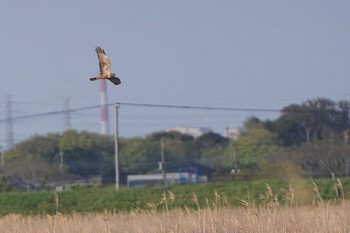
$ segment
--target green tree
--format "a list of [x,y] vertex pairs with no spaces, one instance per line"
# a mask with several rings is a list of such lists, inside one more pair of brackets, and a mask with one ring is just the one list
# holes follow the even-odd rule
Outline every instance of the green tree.
[[[169,165],[170,163],[174,164],[182,162],[185,160],[192,160],[197,157],[197,153],[193,149],[193,145],[194,139],[192,136],[173,131],[168,132],[162,131],[160,132],[156,132],[146,137],[145,140],[150,143],[152,142],[160,146],[162,140],[163,142],[163,146],[166,163]],[[159,148],[158,158],[160,161],[160,147]]]
[[243,130],[242,134],[234,144],[237,151],[239,163],[245,167],[256,168],[260,167],[258,165],[265,156],[270,155],[279,151],[278,140],[277,135],[271,132],[265,128],[262,122],[257,122],[255,118],[250,118],[245,122],[245,126]]
[[300,105],[294,104],[288,106],[283,109],[281,117],[274,121],[269,123],[267,127],[272,131],[276,132],[281,141],[283,146],[290,146],[313,140],[320,140],[337,137],[343,132],[349,128],[349,102],[341,101],[337,103],[328,99],[323,98],[319,98],[314,100],[309,100]]
[[195,146],[199,153],[202,153],[206,151],[210,150],[214,148],[219,148],[226,147],[229,145],[229,141],[228,138],[224,137],[219,134],[213,132],[209,132],[209,133],[204,134],[196,139],[194,143]]
[[110,166],[105,162],[109,163],[112,162],[110,158],[114,155],[113,142],[112,138],[107,136],[98,135],[93,133],[83,132],[79,132],[73,130],[64,132],[61,138],[60,143],[60,148],[62,149],[64,156],[64,163],[67,167],[70,172],[80,175],[92,175],[101,174],[102,169]]
[[157,142],[146,140],[140,137],[136,137],[128,139],[120,139],[120,156],[121,172],[131,174],[140,174],[148,172],[148,171],[156,169],[158,165],[158,161],[160,160],[160,142]]
[[47,162],[52,163],[58,161],[59,145],[59,138],[60,138],[58,134],[49,134],[45,136],[39,135],[35,135],[26,140],[23,141],[15,145],[15,147],[11,150],[6,152],[5,155],[6,160],[16,160],[21,159],[27,156],[31,156],[34,158],[38,158],[43,159]]
[[216,147],[205,151],[203,151],[200,158],[199,162],[202,164],[207,166],[215,170],[215,174],[218,175],[226,175],[230,173],[233,168],[233,161],[232,154],[228,147]]
[[232,155],[230,152],[229,143],[229,139],[218,134],[217,133],[209,132],[195,139],[194,143],[194,147],[200,157],[199,162],[215,170],[215,175],[227,175],[232,169]]

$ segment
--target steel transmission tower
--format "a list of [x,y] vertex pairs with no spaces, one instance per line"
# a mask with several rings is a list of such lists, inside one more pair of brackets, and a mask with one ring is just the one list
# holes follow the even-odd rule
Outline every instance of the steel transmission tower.
[[70,111],[70,107],[69,100],[70,102],[70,97],[64,97],[63,100],[63,111],[62,109],[63,117],[63,131],[66,131],[71,129],[71,124]]

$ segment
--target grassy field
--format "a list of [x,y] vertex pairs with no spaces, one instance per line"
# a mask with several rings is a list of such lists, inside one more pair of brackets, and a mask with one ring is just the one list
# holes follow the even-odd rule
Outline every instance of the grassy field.
[[[350,192],[350,179],[345,179],[340,181],[342,185],[342,193],[336,192],[337,181],[327,180],[310,181],[306,180],[300,180],[292,182],[274,181],[263,181],[220,183],[214,183],[194,185],[177,185],[166,188],[162,187],[151,187],[139,189],[120,189],[117,193],[113,186],[105,187],[79,187],[58,193],[45,191],[35,192],[21,192],[0,193],[0,216],[10,214],[33,215],[39,215],[54,214],[58,211],[64,214],[77,213],[81,212],[86,213],[102,212],[106,210],[110,212],[126,212],[143,210],[147,210],[150,203],[155,203],[157,210],[165,209],[163,205],[159,205],[163,193],[173,193],[176,197],[176,201],[174,201],[166,207],[170,209],[183,208],[206,208],[209,202],[214,203],[218,194],[225,199],[225,206],[241,206],[243,200],[256,205],[264,204],[264,194],[266,191],[266,183],[273,191],[273,196],[278,199],[281,204],[286,204],[290,203],[290,189],[292,188],[295,196],[293,200],[294,204],[312,204],[318,198],[325,200],[337,200],[340,196],[347,197]],[[193,197],[194,193],[197,197],[198,203],[193,203]],[[56,197],[59,201],[58,210],[55,201]],[[317,186],[317,192],[314,191]]]
[[[151,197],[152,191],[156,192],[157,198],[155,202],[150,201],[145,203],[143,208],[132,208],[127,211],[111,211],[106,208],[100,212],[86,212],[80,213],[73,211],[68,214],[60,212],[62,194],[52,194],[53,214],[31,215],[9,214],[0,217],[0,232],[58,232],[62,233],[81,232],[193,232],[240,232],[277,232],[315,233],[338,232],[350,232],[350,216],[348,212],[350,208],[350,203],[346,197],[350,194],[345,188],[344,183],[340,181],[332,182],[332,188],[334,196],[331,196],[331,189],[322,195],[321,188],[315,183],[299,182],[293,185],[288,183],[286,187],[280,187],[283,183],[263,184],[262,189],[257,199],[254,198],[255,192],[251,191],[242,199],[237,199],[237,205],[233,207],[224,191],[235,191],[231,188],[227,190],[224,184],[218,184],[213,187],[214,191],[205,195],[193,192],[189,194],[188,205],[180,206],[184,195],[181,191],[179,197],[174,193],[180,190],[185,191],[196,189],[196,191],[208,191],[210,187],[202,186],[183,186],[175,187],[172,191],[153,188],[147,190],[147,197]],[[328,200],[322,199],[325,194],[330,195]],[[96,205],[90,202],[85,205]],[[326,186],[327,182],[320,184]],[[139,188],[140,193],[144,192]],[[261,183],[252,183],[257,185]]]

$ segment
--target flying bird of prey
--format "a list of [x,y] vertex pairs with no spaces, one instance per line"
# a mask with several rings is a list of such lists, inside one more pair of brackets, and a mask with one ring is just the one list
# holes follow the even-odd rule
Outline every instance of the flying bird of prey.
[[116,85],[118,85],[122,82],[120,80],[116,75],[116,74],[111,72],[110,70],[111,64],[109,59],[106,55],[104,50],[100,47],[98,45],[95,49],[99,62],[99,64],[100,74],[97,76],[89,79],[92,81],[94,81],[100,79],[107,79]]

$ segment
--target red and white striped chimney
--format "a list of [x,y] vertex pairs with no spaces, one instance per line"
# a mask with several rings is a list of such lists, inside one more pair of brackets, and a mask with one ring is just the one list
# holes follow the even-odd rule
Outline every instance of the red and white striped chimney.
[[104,79],[100,79],[100,109],[101,119],[100,117],[101,123],[101,134],[104,135],[109,135],[108,118],[108,108],[106,104],[107,104],[107,95],[106,80]]

